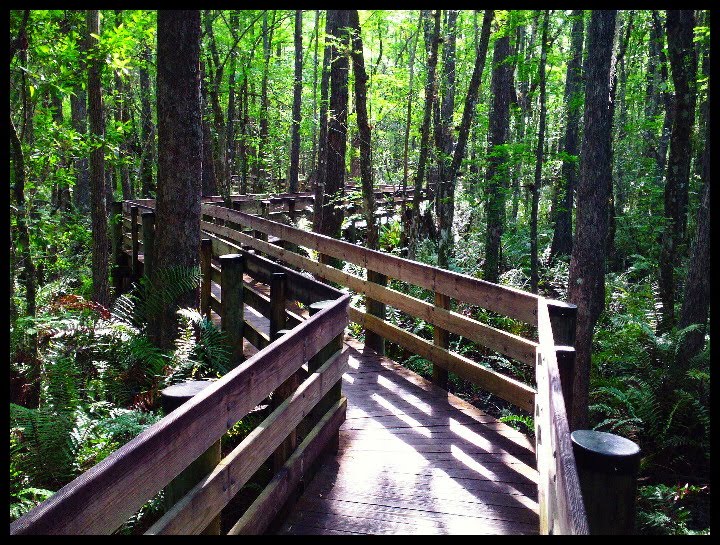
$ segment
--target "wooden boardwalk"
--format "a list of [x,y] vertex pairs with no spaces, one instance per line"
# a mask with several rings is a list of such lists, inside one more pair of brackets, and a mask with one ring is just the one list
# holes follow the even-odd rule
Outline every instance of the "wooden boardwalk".
[[355,340],[345,341],[350,347],[349,370],[343,377],[343,393],[348,399],[347,418],[340,430],[340,447],[337,456],[328,456],[277,533],[284,534],[537,534],[539,529],[534,444],[527,437],[389,359],[378,355]]

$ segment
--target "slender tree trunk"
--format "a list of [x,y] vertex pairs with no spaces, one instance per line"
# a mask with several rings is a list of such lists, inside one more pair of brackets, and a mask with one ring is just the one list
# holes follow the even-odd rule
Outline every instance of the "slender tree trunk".
[[269,116],[268,87],[273,30],[275,22],[275,11],[273,11],[273,19],[269,27],[267,11],[263,16],[263,43],[264,65],[261,83],[260,112],[260,135],[258,155],[258,183],[264,188],[266,178],[270,169],[269,158]]
[[[317,126],[319,122],[317,107],[318,105],[318,87],[317,89],[318,75],[319,45],[320,19],[320,10],[315,10],[314,54],[313,71],[313,100],[312,104],[313,118],[314,122],[312,126],[312,149],[308,171],[314,170],[317,163],[318,141],[318,131]],[[317,176],[316,169],[313,178]]]
[[617,11],[613,10],[593,10],[588,28],[587,61],[585,68],[585,104],[581,153],[580,178],[577,190],[577,213],[576,230],[570,264],[568,291],[568,301],[577,305],[576,350],[571,430],[584,429],[589,425],[588,416],[589,383],[593,328],[604,307],[605,263],[605,242],[607,235],[607,196],[611,171],[610,155],[611,149],[612,123],[610,107],[610,68]]
[[[710,94],[701,106],[702,116],[705,122],[705,144],[702,159],[701,175],[703,183],[700,203],[697,215],[697,228],[691,249],[683,301],[678,326],[682,329],[694,324],[699,324],[699,330],[690,332],[686,335],[683,348],[679,351],[676,366],[682,369],[688,369],[690,360],[701,351],[705,342],[706,325],[708,317],[711,287],[710,275],[711,267],[710,244],[710,158],[711,150],[710,117]],[[705,76],[709,76],[709,62],[703,62]]]
[[[92,253],[93,299],[105,307],[110,303],[109,282],[109,244],[107,219],[104,151],[104,131],[103,106],[101,92],[101,72],[104,60],[95,56],[88,62],[88,87],[90,135],[95,143],[91,152],[89,164],[90,171],[91,217],[93,238]],[[87,52],[94,52],[97,45],[97,39],[93,35],[100,36],[99,10],[87,10]]]
[[[155,236],[152,275],[153,284],[161,291],[170,271],[179,267],[184,268],[197,267],[199,262],[200,238],[201,177],[203,142],[201,116],[200,65],[200,10],[158,10],[157,45],[158,184],[156,206]],[[152,334],[160,348],[171,348],[177,332],[177,320],[175,312],[178,306],[197,306],[199,294],[197,290],[192,290],[166,305],[153,327]]]
[[153,121],[151,102],[151,88],[149,72],[149,68],[152,53],[148,45],[144,44],[141,55],[143,61],[139,68],[141,112],[141,131],[142,149],[140,169],[141,186],[141,190],[143,198],[150,198],[155,192],[155,185],[153,175],[153,166],[155,162],[155,125]]
[[[201,128],[203,141],[202,150],[201,181],[201,192],[202,196],[214,196],[219,194],[218,190],[215,166],[216,164],[213,159],[213,142],[211,128],[206,116],[202,114],[201,119]],[[201,114],[206,112],[207,97],[206,82],[202,76],[202,62],[201,65]]]
[[457,10],[448,10],[447,15],[447,33],[444,45],[444,55],[442,84],[443,90],[440,112],[440,147],[438,151],[438,186],[436,190],[436,207],[438,219],[439,242],[438,249],[438,266],[443,269],[448,267],[454,243],[452,232],[452,224],[454,216],[454,205],[455,179],[450,171],[452,162],[453,140],[453,113],[455,101],[455,63]]
[[9,116],[10,142],[11,159],[13,164],[13,175],[14,179],[13,192],[15,203],[16,227],[20,258],[24,271],[21,277],[24,283],[26,299],[26,314],[31,317],[36,317],[36,268],[30,250],[30,240],[27,222],[28,218],[25,197],[26,176],[24,155],[21,143],[11,116]]
[[560,256],[569,256],[572,251],[572,216],[574,200],[574,194],[578,176],[579,132],[582,109],[582,62],[584,23],[583,10],[572,10],[571,51],[567,67],[564,101],[566,121],[564,144],[564,156],[557,194],[557,203],[553,208],[555,223],[554,235],[551,246],[551,257]]
[[213,27],[213,19],[209,10],[204,10],[203,18],[205,27],[205,33],[208,37],[210,54],[206,74],[211,80],[207,86],[207,94],[213,114],[214,127],[215,131],[212,139],[213,149],[212,155],[215,172],[215,181],[226,202],[229,203],[230,189],[230,182],[227,172],[226,152],[227,152],[225,119],[220,103],[220,88],[223,78],[223,68],[220,62]]
[[660,37],[659,50],[660,75],[661,81],[663,103],[665,107],[665,113],[663,126],[658,148],[657,160],[658,162],[658,180],[661,181],[665,173],[669,143],[673,120],[675,116],[676,101],[674,96],[669,90],[669,79],[667,58],[665,54],[664,41],[665,33],[663,29],[663,23],[657,10],[653,10],[652,15],[654,32]]
[[685,235],[685,230],[687,211],[687,198],[692,151],[691,134],[695,111],[696,94],[695,89],[696,67],[695,51],[693,45],[694,14],[692,10],[668,10],[666,23],[668,40],[668,48],[676,102],[672,126],[665,190],[665,225],[662,237],[659,286],[662,305],[661,319],[658,324],[658,332],[670,331],[674,324],[675,285],[674,268],[679,260],[679,249]]
[[295,67],[293,93],[292,125],[291,136],[290,166],[288,183],[290,193],[298,193],[298,187],[299,164],[300,152],[300,134],[301,112],[302,88],[302,10],[296,10],[295,15],[295,33],[294,37],[295,47]]
[[[327,129],[327,157],[325,181],[325,199],[323,203],[322,222],[318,232],[336,238],[340,238],[343,213],[344,187],[348,105],[348,58],[345,52],[349,44],[349,36],[347,30],[349,23],[349,10],[328,10],[327,17],[331,22],[331,33],[337,40],[339,47],[333,44],[331,48],[330,75],[330,98],[329,109],[331,113]],[[329,263],[333,261],[322,259]]]
[[530,237],[531,249],[531,265],[530,288],[533,293],[537,293],[539,280],[538,263],[538,215],[539,193],[542,182],[542,169],[545,139],[545,130],[547,110],[546,105],[546,72],[547,50],[547,35],[549,16],[549,10],[545,10],[542,28],[541,43],[541,55],[539,67],[540,105],[538,136],[536,151],[535,173],[532,188],[531,229]]
[[[408,95],[403,154],[403,175],[402,190],[403,200],[401,206],[401,222],[406,226],[407,224],[407,188],[409,164],[409,148],[410,132],[412,117],[412,106],[414,98],[414,67],[417,44],[423,20],[423,11],[419,10],[419,19],[410,50],[409,57],[409,72]],[[407,227],[402,229],[400,245],[402,249],[403,255],[407,255],[408,241],[408,232]]]
[[[88,212],[90,208],[90,191],[88,157],[79,157],[74,161],[76,177],[76,181],[73,192],[73,199],[74,205],[79,212]],[[71,104],[71,113],[73,129],[84,139],[87,132],[87,96],[85,90],[78,84],[70,98]]]
[[377,249],[378,245],[378,230],[375,220],[375,208],[374,185],[372,175],[372,166],[371,129],[369,123],[367,109],[367,86],[368,76],[365,69],[363,46],[358,14],[357,10],[350,10],[349,19],[349,25],[353,29],[351,53],[352,58],[355,84],[356,112],[360,143],[360,167],[363,201],[363,210],[367,225],[366,248]]
[[[123,133],[123,137],[118,147],[118,153],[119,163],[117,171],[122,191],[122,196],[123,200],[129,200],[134,198],[128,162],[131,161],[131,157],[128,142],[129,134]],[[114,80],[117,102],[115,112],[115,119],[116,123],[121,123],[127,126],[130,120],[130,116],[129,112],[130,104],[122,77],[116,71],[114,74]],[[122,10],[115,10],[115,26],[118,27],[122,24]]]
[[508,175],[507,152],[502,149],[508,139],[509,134],[510,104],[512,84],[512,67],[507,61],[510,54],[510,40],[508,34],[504,34],[495,41],[493,56],[493,68],[491,86],[492,103],[489,121],[490,128],[488,143],[488,165],[486,174],[487,192],[486,209],[487,223],[485,261],[483,269],[483,279],[497,284],[499,277],[501,239],[505,223],[505,196],[507,188],[506,180]]
[[[415,259],[415,249],[418,242],[420,223],[420,199],[429,149],[430,124],[434,101],[436,100],[436,70],[439,40],[440,16],[440,11],[436,9],[433,15],[434,25],[431,35],[426,35],[426,48],[430,51],[427,63],[427,78],[425,88],[425,108],[421,133],[420,149],[417,169],[414,186],[412,217],[408,239],[408,258]],[[425,13],[425,19],[429,18],[431,14]]]
[[[227,114],[226,135],[225,139],[226,147],[226,169],[231,195],[233,192],[232,181],[236,171],[235,158],[236,147],[235,138],[235,120],[237,115],[236,100],[236,51],[233,49],[230,53],[230,64],[228,86],[228,101]],[[238,10],[232,10],[230,17],[230,26],[234,29],[238,27]],[[240,186],[236,190],[240,192]]]
[[[323,56],[323,64],[321,80],[320,99],[320,125],[318,141],[318,160],[315,179],[315,189],[313,227],[314,232],[319,232],[323,221],[327,166],[327,140],[328,118],[330,70],[331,44],[326,38]],[[325,36],[331,35],[333,21],[332,22],[326,14]]]

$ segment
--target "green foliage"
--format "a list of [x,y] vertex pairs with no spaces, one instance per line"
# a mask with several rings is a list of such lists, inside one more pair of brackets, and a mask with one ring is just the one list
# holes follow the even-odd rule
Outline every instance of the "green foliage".
[[[694,521],[691,507],[698,507],[694,503],[702,502],[709,503],[709,488],[706,486],[686,485],[672,485],[658,484],[639,487],[637,522],[638,530],[642,533],[658,535],[710,535],[709,520]],[[706,506],[700,512],[708,510]]]

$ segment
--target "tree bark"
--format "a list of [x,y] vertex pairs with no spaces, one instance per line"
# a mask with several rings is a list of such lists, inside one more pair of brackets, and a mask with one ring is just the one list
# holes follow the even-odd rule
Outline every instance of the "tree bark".
[[302,88],[302,10],[295,10],[295,32],[294,36],[295,54],[295,67],[293,87],[293,97],[292,120],[291,141],[290,164],[288,184],[290,193],[298,193],[298,187],[299,166],[300,150],[300,134],[301,112]]
[[665,187],[664,204],[665,225],[662,236],[659,283],[662,312],[657,326],[658,332],[670,331],[675,322],[674,304],[676,299],[674,269],[679,259],[680,245],[685,237],[690,161],[692,154],[691,134],[695,112],[696,93],[695,88],[696,66],[695,51],[693,45],[694,12],[690,10],[668,10],[666,20],[669,59],[675,91],[675,108],[673,117]]
[[142,63],[139,68],[141,111],[141,130],[142,148],[140,170],[141,186],[141,190],[143,198],[151,198],[155,192],[155,186],[153,174],[153,166],[155,162],[155,126],[152,115],[151,98],[151,89],[149,71],[149,67],[151,60],[151,51],[148,45],[144,44],[141,55],[142,59]]
[[613,10],[593,10],[588,29],[587,61],[585,72],[585,90],[584,131],[581,150],[580,178],[577,190],[577,211],[576,230],[570,264],[568,292],[568,301],[577,305],[576,351],[571,430],[586,428],[589,424],[588,414],[589,383],[593,328],[604,306],[605,264],[605,242],[607,234],[607,196],[611,171],[610,159],[612,122],[610,107],[610,66],[617,11]]
[[[328,10],[327,17],[330,22],[331,35],[337,39],[339,46],[331,45],[330,74],[330,98],[329,109],[331,113],[327,129],[327,155],[325,181],[325,197],[322,207],[321,221],[318,232],[336,238],[340,238],[343,213],[346,141],[347,133],[348,97],[348,58],[345,52],[349,44],[349,35],[347,31],[349,24],[349,10]],[[333,262],[322,257],[324,262]]]
[[87,10],[87,51],[93,55],[88,64],[88,87],[90,135],[94,143],[89,162],[90,176],[91,218],[93,238],[92,253],[93,299],[104,307],[110,304],[109,282],[109,243],[107,217],[104,151],[104,130],[103,107],[101,92],[101,72],[104,61],[98,57],[97,46],[97,39],[91,35],[100,35],[99,10]]
[[438,267],[447,269],[454,244],[452,232],[452,224],[454,216],[454,204],[455,180],[451,171],[453,144],[453,113],[455,102],[455,63],[457,10],[447,10],[447,31],[443,48],[442,93],[440,112],[438,159],[438,186],[436,190],[436,209],[438,224],[439,241],[438,248]]
[[357,121],[360,141],[360,172],[363,202],[363,211],[367,224],[366,247],[372,249],[378,249],[378,228],[375,222],[375,207],[374,186],[372,174],[372,163],[371,130],[368,118],[367,107],[367,86],[368,76],[365,69],[363,46],[359,21],[359,16],[357,10],[351,10],[349,16],[349,24],[353,31],[351,54],[353,64]]
[[[201,114],[200,71],[200,10],[158,10],[157,44],[158,182],[153,263],[153,283],[157,289],[163,289],[163,280],[171,270],[178,268],[193,268],[199,265],[200,236],[201,173],[203,144]],[[176,310],[178,306],[197,306],[199,302],[198,289],[180,296],[166,307],[154,325],[153,337],[160,348],[170,348],[177,331]]]
[[553,212],[555,226],[551,249],[551,257],[562,256],[569,256],[572,251],[572,215],[574,200],[574,194],[578,176],[579,132],[582,109],[582,64],[584,21],[583,10],[573,10],[572,16],[571,47],[570,57],[568,61],[564,97],[564,105],[566,116],[566,122],[564,144],[564,156],[558,185],[556,205]]
[[492,103],[489,121],[490,128],[488,142],[488,165],[486,174],[487,192],[486,208],[487,224],[485,261],[483,269],[483,279],[497,284],[499,277],[501,238],[505,224],[505,205],[507,186],[506,180],[508,175],[507,152],[500,147],[507,143],[509,133],[510,93],[512,86],[512,66],[507,62],[510,55],[510,39],[506,28],[498,30],[504,33],[495,42],[493,57],[493,68],[491,84]]
[[[315,180],[315,189],[313,228],[314,232],[318,232],[322,223],[325,195],[327,152],[327,140],[330,68],[331,44],[326,38],[323,56],[323,63],[321,79],[320,100],[320,114],[319,119],[320,125],[318,141],[318,151],[317,166]],[[326,14],[325,36],[330,35],[332,22]]]
[[[410,233],[408,237],[408,257],[414,260],[416,246],[418,242],[420,222],[420,199],[429,149],[430,124],[434,101],[436,100],[436,70],[439,40],[440,16],[440,11],[436,9],[433,15],[434,23],[433,29],[430,35],[426,35],[426,47],[429,51],[427,66],[427,78],[425,88],[425,108],[421,133],[421,138],[417,172],[415,177],[412,212],[412,219],[408,227],[407,223],[405,228],[410,227]],[[425,13],[425,19],[429,18],[431,14]]]
[[542,27],[541,42],[541,55],[539,67],[540,104],[539,121],[534,180],[532,188],[531,229],[530,237],[531,249],[531,264],[530,287],[532,293],[537,293],[539,280],[538,263],[538,217],[539,193],[542,182],[542,169],[545,140],[545,130],[547,110],[546,105],[546,73],[547,51],[547,35],[549,16],[549,10],[545,10]]

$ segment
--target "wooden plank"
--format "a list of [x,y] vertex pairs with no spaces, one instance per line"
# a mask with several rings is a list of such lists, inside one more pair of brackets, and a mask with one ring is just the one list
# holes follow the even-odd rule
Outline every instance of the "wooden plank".
[[485,368],[465,357],[436,346],[414,334],[405,331],[387,322],[382,321],[350,305],[349,312],[350,320],[374,331],[389,340],[406,348],[416,354],[453,372],[526,411],[533,413],[535,390],[521,382],[502,375],[490,369]]
[[[550,317],[546,300],[540,299],[538,305],[538,327],[539,345],[537,349],[539,360],[537,374],[539,405],[546,404],[540,409],[546,412],[542,420],[546,425],[543,449],[538,458],[539,482],[547,497],[543,498],[547,513],[541,512],[541,531],[552,528],[554,533],[569,534],[589,534],[587,518],[580,488],[562,391],[562,386],[556,358],[555,345]],[[543,518],[547,519],[545,528]]]
[[333,405],[306,437],[293,454],[265,488],[261,494],[229,531],[227,535],[256,535],[264,533],[292,492],[299,485],[304,473],[304,468],[310,467],[325,448],[344,419],[347,403],[347,399],[343,397]]
[[441,269],[381,252],[364,248],[326,236],[307,232],[251,215],[210,204],[203,204],[203,213],[225,220],[233,221],[302,246],[308,247],[334,257],[377,271],[381,271],[388,276],[434,291],[443,293],[457,300],[464,301],[526,322],[532,325],[537,325],[537,306],[538,296],[519,290],[495,284],[465,275]]
[[184,405],[145,431],[60,490],[50,498],[10,525],[11,534],[59,534],[108,533],[115,530],[186,467],[324,346],[344,330],[347,323],[347,307],[350,297],[345,295],[333,305],[301,324],[290,334],[284,336],[272,346],[261,351],[208,387]]
[[277,447],[302,419],[304,414],[317,403],[330,388],[335,380],[341,376],[346,367],[347,351],[336,353],[323,367],[304,381],[293,395],[287,399],[248,435],[231,453],[226,456],[210,474],[192,489],[148,530],[146,534],[186,534],[200,533],[245,484]]
[[358,293],[362,293],[376,300],[399,309],[434,325],[450,331],[528,365],[535,365],[535,349],[537,343],[524,338],[487,325],[455,312],[426,302],[373,282],[368,281],[353,275],[238,232],[208,224],[208,229],[221,231],[241,244],[249,246],[326,279],[348,287]]

